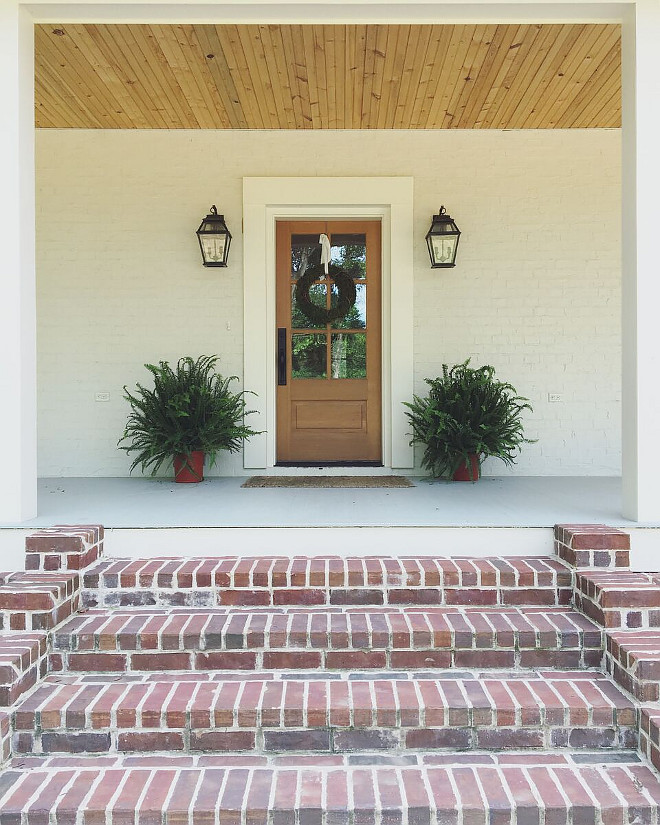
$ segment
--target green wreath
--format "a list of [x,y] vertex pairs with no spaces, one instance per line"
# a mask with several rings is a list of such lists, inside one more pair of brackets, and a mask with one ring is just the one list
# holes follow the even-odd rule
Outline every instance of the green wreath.
[[309,267],[296,284],[296,306],[313,324],[327,324],[345,317],[354,305],[356,301],[356,287],[352,276],[342,268],[330,262],[328,269],[328,275],[337,287],[338,293],[337,305],[328,309],[312,302],[309,292],[314,281],[320,278],[323,272],[321,264]]

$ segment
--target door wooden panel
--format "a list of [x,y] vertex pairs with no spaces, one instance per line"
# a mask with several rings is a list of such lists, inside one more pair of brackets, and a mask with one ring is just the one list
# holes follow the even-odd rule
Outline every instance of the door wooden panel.
[[296,420],[295,425],[296,430],[317,429],[362,430],[366,420],[366,403],[362,401],[298,401],[294,403]]
[[[277,462],[282,463],[325,463],[358,462],[381,463],[381,256],[379,221],[278,221],[277,226],[277,326],[279,343],[286,342],[286,360],[279,364],[277,394]],[[357,298],[348,314],[332,323],[314,323],[296,304],[297,281],[312,267],[317,275],[309,292],[310,300],[326,309],[337,304],[338,291],[331,274],[326,277],[320,265],[320,233],[328,234],[332,247],[332,262],[353,274]]]

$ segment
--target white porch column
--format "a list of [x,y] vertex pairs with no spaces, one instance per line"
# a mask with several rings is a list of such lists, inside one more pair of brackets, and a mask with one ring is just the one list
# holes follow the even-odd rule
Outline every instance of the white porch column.
[[0,357],[0,431],[2,439],[0,485],[0,522],[24,520],[36,516],[36,334],[35,311],[34,210],[34,108],[33,25],[29,14],[19,6],[18,0],[1,0],[0,5]]
[[622,389],[623,515],[637,521],[660,521],[660,237],[660,0],[638,0],[628,11],[623,27],[623,297],[623,385]]

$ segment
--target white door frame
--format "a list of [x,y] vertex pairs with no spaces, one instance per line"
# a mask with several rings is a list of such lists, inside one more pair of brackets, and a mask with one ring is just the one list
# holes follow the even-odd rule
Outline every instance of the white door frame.
[[258,412],[251,420],[251,426],[264,432],[245,443],[244,468],[271,469],[276,463],[276,406],[275,223],[277,219],[376,218],[382,222],[382,380],[382,411],[383,463],[385,467],[410,469],[415,462],[402,401],[411,400],[413,388],[413,183],[412,177],[324,178],[316,177],[243,178],[244,322],[244,387],[258,394],[252,405]]

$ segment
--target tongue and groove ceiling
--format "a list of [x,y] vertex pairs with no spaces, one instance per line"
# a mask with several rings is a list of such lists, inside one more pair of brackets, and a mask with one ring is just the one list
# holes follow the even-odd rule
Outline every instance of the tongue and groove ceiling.
[[607,24],[527,25],[48,25],[35,27],[36,126],[45,128],[162,129],[497,129],[610,128],[621,126],[620,26]]

